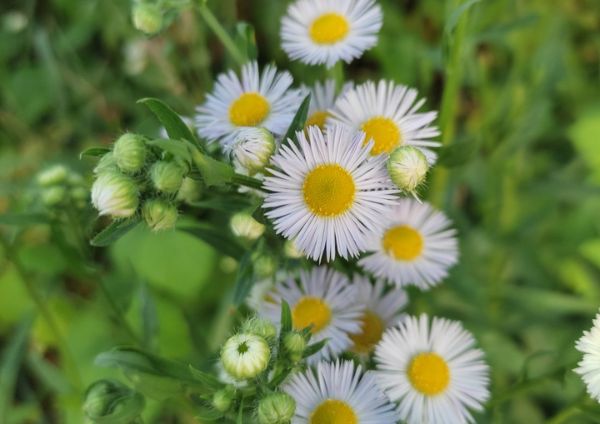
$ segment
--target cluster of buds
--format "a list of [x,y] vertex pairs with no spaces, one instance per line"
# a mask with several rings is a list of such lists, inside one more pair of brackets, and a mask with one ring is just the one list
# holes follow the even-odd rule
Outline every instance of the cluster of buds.
[[41,202],[48,208],[73,207],[80,210],[85,209],[88,203],[89,192],[81,175],[69,169],[65,165],[58,164],[44,170],[37,175],[36,180],[39,190]]
[[165,154],[156,152],[149,146],[145,137],[135,134],[126,133],[115,142],[113,149],[102,157],[95,169],[96,179],[92,187],[92,203],[101,215],[108,215],[114,219],[129,218],[139,213],[152,231],[168,230],[175,226],[178,216],[177,203],[197,200],[199,193],[199,184],[187,176],[189,168],[186,164],[170,158]]

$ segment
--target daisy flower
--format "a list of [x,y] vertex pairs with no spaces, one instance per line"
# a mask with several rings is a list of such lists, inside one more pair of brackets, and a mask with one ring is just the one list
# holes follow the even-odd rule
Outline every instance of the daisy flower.
[[362,314],[362,307],[356,303],[356,289],[343,274],[326,267],[318,267],[308,271],[302,271],[298,280],[291,278],[286,281],[278,283],[267,295],[267,300],[258,308],[260,314],[279,325],[282,300],[286,301],[289,305],[291,310],[293,327],[298,330],[311,326],[312,337],[310,343],[315,343],[327,338],[328,341],[323,349],[309,358],[309,361],[315,361],[321,358],[327,359],[348,349],[352,344],[349,334],[360,332],[360,318]]
[[376,381],[392,401],[398,402],[400,417],[409,424],[458,424],[474,421],[469,410],[482,410],[482,405],[489,397],[489,367],[483,360],[483,351],[474,348],[475,341],[472,335],[465,330],[460,323],[434,317],[431,323],[425,314],[418,317],[408,317],[398,327],[387,330],[375,351],[375,360],[377,364]]
[[384,157],[370,157],[370,144],[364,145],[364,134],[342,127],[332,127],[324,134],[318,127],[312,126],[306,131],[297,131],[298,145],[292,142],[282,147],[272,158],[271,175],[264,177],[264,188],[268,191],[262,207],[268,209],[266,216],[273,220],[276,232],[294,241],[299,250],[312,259],[320,260],[324,255],[328,261],[338,256],[345,258],[354,257],[364,249],[366,235],[379,226],[384,214],[395,201],[397,190],[392,186],[386,171]]
[[582,337],[576,342],[576,349],[584,354],[583,359],[579,362],[578,367],[574,371],[581,376],[587,386],[587,390],[591,397],[600,402],[600,313],[596,315],[593,322],[593,326],[590,331],[585,331]]
[[401,145],[411,145],[421,149],[431,165],[435,162],[437,156],[431,149],[440,145],[440,143],[430,140],[440,134],[438,128],[431,124],[436,118],[438,112],[416,112],[424,104],[425,99],[416,101],[418,93],[416,89],[411,88],[389,81],[381,80],[376,84],[371,81],[362,84],[347,92],[338,99],[329,119],[327,125],[339,123],[364,131],[367,135],[366,139],[375,141],[372,151],[372,155],[389,154],[397,147]]
[[316,82],[312,88],[303,87],[303,92],[311,94],[311,99],[305,127],[308,127],[314,125],[324,130],[326,120],[329,116],[329,110],[334,107],[336,99],[351,88],[354,84],[350,82],[344,84],[339,94],[336,94],[336,82],[332,79],[328,79],[323,82]]
[[363,276],[355,275],[352,283],[357,287],[357,303],[366,306],[361,318],[361,329],[359,332],[349,335],[353,342],[351,350],[359,354],[366,355],[370,353],[381,339],[384,331],[388,328],[398,323],[404,316],[400,311],[407,305],[408,297],[404,290],[394,289],[386,292],[386,287],[383,280],[377,280],[372,285],[368,278]]
[[289,6],[286,15],[282,18],[281,35],[283,49],[292,60],[299,60],[309,65],[324,64],[330,68],[340,60],[349,63],[362,55],[364,51],[374,46],[377,42],[377,35],[382,25],[383,16],[380,6],[373,0],[298,0]]
[[243,65],[240,78],[232,71],[219,75],[212,93],[208,94],[205,103],[197,108],[196,123],[198,134],[210,141],[220,141],[225,150],[230,150],[230,146],[234,141],[239,129],[246,127],[263,127],[276,135],[283,135],[289,126],[301,102],[301,91],[290,88],[293,82],[292,76],[286,71],[280,72],[273,66],[266,66],[260,74],[257,62],[251,62]]
[[296,374],[282,389],[296,400],[296,409],[292,424],[308,423],[313,424],[356,424],[360,423],[379,424],[390,424],[398,421],[398,414],[377,386],[372,373],[363,373],[360,366],[356,367],[351,361],[333,362],[318,362],[315,370],[309,369],[302,373]]
[[383,223],[381,230],[372,233],[367,243],[367,255],[359,261],[359,266],[379,278],[385,279],[400,287],[412,284],[424,290],[430,288],[438,283],[447,276],[449,268],[458,261],[458,249],[455,229],[450,228],[451,222],[444,214],[434,209],[429,204],[410,199],[401,199],[394,207],[389,210],[387,218]]

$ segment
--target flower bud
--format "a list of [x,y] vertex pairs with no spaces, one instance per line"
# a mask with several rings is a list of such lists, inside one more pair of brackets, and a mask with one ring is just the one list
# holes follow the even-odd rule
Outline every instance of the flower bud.
[[55,186],[53,187],[49,187],[43,190],[42,195],[42,200],[44,204],[49,207],[55,206],[61,203],[65,200],[66,194],[66,188],[63,186]]
[[122,172],[132,174],[141,170],[145,163],[147,150],[142,136],[136,134],[124,133],[115,143],[113,149],[113,154],[117,165]]
[[162,29],[163,21],[163,14],[161,9],[158,5],[146,3],[138,3],[133,6],[132,17],[133,23],[136,29],[150,35],[157,33]]
[[273,136],[267,129],[263,128],[248,127],[239,131],[235,139],[231,148],[231,153],[235,166],[243,168],[251,175],[262,171],[268,163],[275,150],[275,140]]
[[44,187],[46,187],[63,183],[66,179],[68,175],[68,171],[66,167],[59,164],[46,169],[38,174],[37,179],[38,184]]
[[266,341],[261,337],[251,334],[246,334],[242,333],[230,337],[225,343],[221,352],[221,361],[224,369],[230,376],[238,380],[250,379],[255,377],[266,369],[268,365],[270,357],[270,350]]
[[176,199],[179,201],[189,204],[195,202],[200,198],[202,191],[202,184],[194,179],[189,177],[185,177],[182,182],[181,186],[177,194]]
[[252,317],[245,321],[241,329],[245,333],[254,334],[267,340],[274,339],[277,335],[277,330],[273,323],[266,319],[259,317]]
[[293,360],[296,361],[300,360],[306,348],[307,344],[306,340],[304,336],[298,332],[291,332],[286,334],[284,338],[283,343],[285,349]]
[[96,174],[107,173],[107,172],[118,171],[118,168],[112,151],[104,154],[99,161],[93,171],[95,175]]
[[132,423],[138,418],[144,407],[144,399],[141,394],[136,392],[119,382],[111,380],[99,380],[92,384],[86,391],[83,409],[86,416],[93,422],[110,422],[123,424]]
[[239,212],[232,216],[230,222],[230,226],[233,234],[239,237],[247,239],[251,241],[258,239],[265,231],[265,226],[257,221],[249,214],[245,212]]
[[227,412],[230,408],[232,404],[233,400],[235,396],[235,390],[232,386],[228,386],[223,389],[219,390],[214,393],[212,403],[215,409],[221,412]]
[[158,191],[169,194],[176,193],[181,187],[184,175],[184,171],[182,167],[175,162],[167,161],[158,161],[152,165],[150,172],[151,179],[154,186]]
[[394,184],[399,188],[408,193],[413,193],[419,185],[424,182],[429,166],[426,158],[422,151],[412,146],[400,146],[391,153],[387,163],[388,172]]
[[296,407],[296,402],[288,393],[279,392],[270,394],[259,401],[258,410],[257,412],[259,424],[285,424],[289,423],[294,415]]
[[70,195],[71,197],[76,200],[88,200],[89,196],[89,192],[86,188],[82,187],[76,187],[72,189],[71,188]]
[[115,218],[123,218],[133,216],[138,208],[139,202],[138,189],[134,180],[124,175],[117,172],[102,173],[94,183],[91,190],[91,199],[94,206],[100,213],[100,215],[109,215]]
[[285,244],[284,245],[284,255],[292,259],[298,259],[303,257],[304,256],[302,252],[297,248],[296,243],[292,240],[286,240]]
[[176,207],[171,203],[165,200],[157,198],[146,201],[143,205],[142,210],[142,214],[145,221],[152,231],[159,231],[171,229],[174,227],[177,220],[178,214]]

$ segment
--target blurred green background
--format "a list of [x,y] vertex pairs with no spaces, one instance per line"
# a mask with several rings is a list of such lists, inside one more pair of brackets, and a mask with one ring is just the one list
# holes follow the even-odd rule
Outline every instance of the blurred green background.
[[[426,293],[410,290],[412,313],[426,312],[462,321],[476,336],[492,367],[492,399],[477,423],[599,423],[600,408],[586,398],[583,383],[570,371],[580,358],[573,346],[600,306],[600,5],[597,0],[487,0],[483,1],[381,0],[385,16],[378,46],[346,68],[346,76],[356,80],[386,78],[417,87],[427,100],[426,108],[441,110],[444,149],[441,163],[432,174],[424,196],[446,211],[458,226],[461,243],[461,261],[444,284]],[[116,345],[131,343],[131,334],[115,312],[123,310],[132,332],[143,335],[145,345],[161,355],[205,366],[213,361],[216,348],[229,331],[233,315],[228,307],[236,263],[190,235],[174,232],[154,235],[139,227],[108,249],[81,249],[92,261],[85,265],[60,240],[64,237],[47,224],[34,222],[0,227],[4,243],[0,253],[0,423],[81,423],[83,389],[97,378],[118,376],[117,372],[94,365],[94,356]],[[125,0],[7,0],[0,7],[0,215],[31,209],[35,174],[53,163],[66,163],[89,179],[94,161],[78,158],[84,147],[107,145],[125,130],[158,135],[159,125],[137,99],[150,96],[159,97],[183,115],[190,116],[212,86],[213,76],[234,64],[192,8],[168,18],[174,22],[160,35],[148,38],[135,30],[130,23],[130,3]],[[279,46],[279,20],[289,2],[276,0],[209,1],[223,25],[233,30],[236,20],[246,20],[256,28],[260,63],[272,62],[291,71],[302,83],[326,77],[326,69],[289,62]],[[144,416],[148,423],[195,423],[194,413],[171,399],[149,401]],[[107,223],[87,220],[82,230],[91,233]],[[45,317],[49,314],[65,340],[57,340]],[[92,265],[101,271],[92,279],[88,270]],[[107,290],[115,303],[108,302],[102,291]]]

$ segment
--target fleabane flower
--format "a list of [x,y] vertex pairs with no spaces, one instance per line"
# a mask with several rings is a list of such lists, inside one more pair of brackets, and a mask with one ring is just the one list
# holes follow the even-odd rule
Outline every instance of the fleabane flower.
[[436,111],[418,112],[426,99],[417,100],[418,93],[416,89],[397,84],[391,81],[382,80],[377,83],[369,81],[348,91],[338,99],[329,119],[326,125],[342,124],[364,131],[366,135],[366,142],[372,140],[374,144],[372,150],[372,155],[389,154],[400,145],[408,145],[417,147],[422,150],[431,165],[438,158],[432,148],[438,147],[441,143],[431,140],[440,134],[438,128],[432,124],[438,115]]
[[330,110],[334,107],[336,99],[344,93],[353,87],[353,83],[349,82],[344,84],[339,93],[339,95],[336,89],[336,82],[332,79],[328,79],[323,82],[318,81],[311,87],[303,87],[304,92],[307,92],[311,94],[310,104],[305,127],[313,126],[313,125],[317,126],[322,130],[326,129],[325,128],[326,119],[330,116]]
[[314,268],[310,271],[301,271],[298,281],[292,278],[279,283],[265,296],[265,300],[258,307],[259,313],[280,325],[281,303],[285,300],[291,308],[293,326],[297,331],[311,326],[312,337],[309,343],[315,343],[327,338],[327,343],[318,353],[308,358],[310,363],[322,358],[328,359],[348,349],[352,344],[349,334],[360,332],[360,322],[363,306],[356,303],[356,289],[343,274],[323,266]]
[[423,290],[429,289],[437,284],[448,275],[448,269],[458,261],[458,250],[456,232],[451,226],[451,221],[442,213],[436,210],[428,204],[411,199],[402,199],[390,209],[379,230],[372,233],[368,240],[366,256],[359,260],[359,266],[377,277],[382,278],[401,287],[408,285],[414,285]]
[[273,221],[276,232],[294,241],[297,248],[310,258],[320,261],[324,256],[328,261],[340,256],[344,258],[355,257],[364,249],[367,235],[379,226],[384,214],[395,201],[397,191],[390,182],[385,169],[385,158],[369,156],[370,144],[364,144],[364,134],[344,127],[332,127],[324,134],[318,127],[312,126],[306,131],[297,132],[298,144],[291,142],[281,147],[272,159],[271,174],[265,177],[264,186],[268,193],[263,204],[267,216]]
[[576,349],[584,354],[582,360],[578,363],[578,367],[574,371],[581,376],[587,387],[587,391],[595,400],[600,401],[600,313],[596,315],[593,322],[593,326],[589,331],[585,331],[582,337],[576,342]]
[[367,355],[372,352],[376,344],[380,341],[383,334],[386,329],[398,323],[403,318],[402,309],[406,306],[408,299],[407,293],[400,289],[393,289],[386,291],[386,286],[383,280],[376,280],[373,285],[368,278],[356,274],[353,278],[353,284],[357,289],[356,299],[358,303],[365,306],[361,319],[361,328],[359,332],[350,335],[353,342],[352,351],[362,355]]
[[125,218],[130,217],[136,213],[139,203],[139,191],[135,181],[129,177],[118,172],[111,171],[100,174],[93,184],[91,191],[91,198],[93,206],[98,210],[100,215],[108,215],[114,218]]
[[474,347],[475,341],[472,335],[464,329],[460,323],[438,318],[429,319],[425,314],[418,317],[407,317],[398,327],[387,330],[375,351],[376,370],[375,374],[377,383],[391,400],[399,404],[400,418],[408,424],[460,424],[473,422],[470,410],[482,410],[482,405],[489,397],[489,368],[483,359],[483,352]]
[[319,362],[314,370],[310,368],[302,373],[295,374],[290,381],[283,386],[283,390],[293,397],[296,401],[296,408],[295,415],[292,420],[293,424],[307,423],[314,424],[357,424],[361,423],[378,424],[390,424],[398,421],[398,414],[394,407],[377,386],[371,372],[363,373],[360,366],[356,367],[351,361],[329,362]]
[[380,6],[373,0],[297,0],[289,6],[286,15],[282,18],[281,35],[283,49],[291,59],[298,60],[310,65],[324,64],[328,67],[332,67],[339,60],[349,63],[377,44],[377,35],[382,25],[383,16]]
[[301,102],[301,91],[290,88],[293,82],[292,76],[286,71],[279,72],[273,65],[266,66],[260,73],[257,62],[249,62],[243,66],[240,78],[232,71],[219,75],[213,90],[207,97],[206,102],[197,108],[196,125],[199,135],[209,141],[219,141],[226,151],[235,138],[239,129],[246,127],[263,127],[276,135],[283,135],[288,128]]
[[270,358],[270,350],[268,344],[265,339],[253,334],[247,334],[241,333],[230,337],[225,343],[221,352],[221,362],[224,369],[231,377],[237,380],[241,380],[250,379],[255,377],[266,369]]

